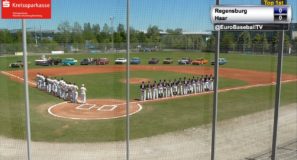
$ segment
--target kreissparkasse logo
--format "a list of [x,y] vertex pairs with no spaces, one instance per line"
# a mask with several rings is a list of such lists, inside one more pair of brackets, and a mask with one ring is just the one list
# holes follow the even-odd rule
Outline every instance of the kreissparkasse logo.
[[10,6],[10,1],[6,0],[5,0],[2,2],[3,8],[9,8]]

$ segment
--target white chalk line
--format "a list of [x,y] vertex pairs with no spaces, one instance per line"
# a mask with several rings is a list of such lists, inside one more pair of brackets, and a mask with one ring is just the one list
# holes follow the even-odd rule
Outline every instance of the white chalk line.
[[[13,74],[3,71],[1,71],[1,73],[7,76],[16,78],[22,81],[24,81],[24,78],[22,78]],[[29,80],[28,83],[30,83],[32,85],[36,85],[36,83]]]
[[[113,111],[119,106],[115,105],[103,105],[96,110],[100,111]],[[106,109],[103,108],[108,108]]]
[[[80,105],[76,107],[76,109],[81,110],[90,110],[97,105],[93,104],[80,104]],[[83,107],[85,106],[91,106],[89,107]]]
[[[53,116],[59,118],[67,119],[78,120],[107,120],[121,118],[126,117],[126,115],[118,116],[111,117],[109,118],[82,118],[70,117],[62,116],[54,114],[51,110],[56,107],[60,105],[62,105],[66,103],[69,103],[67,102],[63,102],[56,104],[48,108],[48,113]],[[129,116],[131,116],[139,112],[143,109],[142,105],[137,102],[132,102],[129,104],[134,104],[136,103],[138,107],[138,110],[135,112],[129,114]],[[114,104],[118,106],[119,105],[123,105],[127,103],[122,103],[120,104]]]

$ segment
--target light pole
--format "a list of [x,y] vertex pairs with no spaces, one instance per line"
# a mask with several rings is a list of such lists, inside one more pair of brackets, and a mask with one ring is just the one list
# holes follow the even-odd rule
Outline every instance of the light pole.
[[114,23],[113,25],[114,21],[114,16],[112,16],[111,18],[110,16],[111,26],[111,30],[112,34],[111,32],[112,36],[112,52],[114,48],[114,25],[113,27]]

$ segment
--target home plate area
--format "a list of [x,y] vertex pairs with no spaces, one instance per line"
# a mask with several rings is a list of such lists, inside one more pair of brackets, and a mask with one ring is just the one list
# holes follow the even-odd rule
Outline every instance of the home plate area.
[[[126,115],[126,105],[125,101],[121,100],[109,99],[104,99],[100,100],[98,99],[94,99],[92,100],[88,100],[87,103],[83,104],[76,104],[68,102],[65,102],[54,105],[50,107],[49,106],[48,113],[56,117],[63,118],[81,120],[89,120],[112,119],[116,118],[125,117]],[[135,102],[131,102],[130,104],[129,111],[129,115],[132,115],[138,112],[142,109],[142,107],[139,103]]]

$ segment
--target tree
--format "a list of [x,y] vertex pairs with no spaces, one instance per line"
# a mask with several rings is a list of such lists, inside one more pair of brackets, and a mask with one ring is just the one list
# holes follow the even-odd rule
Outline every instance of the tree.
[[262,43],[263,45],[263,36],[260,34],[258,33],[254,36],[253,41],[253,52],[259,52],[263,50]]
[[240,44],[242,49],[242,52],[245,52],[246,48],[250,48],[252,43],[250,33],[247,31],[242,32],[239,36],[238,40],[238,44]]
[[84,39],[82,33],[83,31],[81,25],[77,22],[75,22],[73,26],[72,33],[72,43],[79,44],[83,43],[84,41]]
[[150,42],[155,44],[153,45],[159,45],[160,39],[160,30],[157,26],[153,25],[155,26],[149,26],[147,30],[147,37],[149,41]]
[[11,33],[7,30],[0,30],[0,43],[2,44],[6,44],[7,43],[8,44],[13,42],[13,37]]
[[65,21],[58,25],[58,29],[59,33],[55,36],[55,40],[59,43],[63,43],[64,44],[64,48],[70,41],[71,37],[71,33],[72,29],[68,21]]
[[85,23],[84,25],[83,36],[85,41],[90,41],[94,42],[95,40],[96,39],[94,33],[93,35],[93,31],[90,23]]
[[207,51],[215,51],[215,47],[216,49],[215,45],[216,43],[215,36],[213,35],[211,35],[209,39],[208,37],[208,41],[207,39],[206,44]]
[[117,36],[119,41],[117,42],[116,41],[115,39],[116,44],[117,43],[125,42],[126,40],[126,35],[125,28],[123,24],[119,24],[117,28],[117,33],[115,34],[118,34],[114,36],[116,37]]
[[194,49],[202,50],[205,49],[206,45],[204,40],[202,36],[200,35],[195,35],[193,38],[194,45]]
[[141,43],[147,43],[148,41],[146,36],[144,32],[139,32],[138,37],[138,42]]
[[110,31],[110,27],[105,23],[100,33],[101,34],[96,36],[98,37],[96,37],[98,42],[101,43],[109,43],[111,42]]
[[265,54],[263,53],[269,49],[269,45],[265,32],[263,36],[262,47],[262,54]]
[[106,34],[109,34],[110,32],[110,27],[105,23],[103,27],[103,28],[102,32]]
[[168,34],[181,35],[183,31],[181,28],[175,28],[177,29],[172,30],[174,29],[167,29],[166,31]]
[[130,31],[130,42],[133,43],[139,43],[138,36],[139,32],[133,28],[131,26]]
[[99,24],[95,24],[93,25],[92,26],[92,31],[95,36],[100,34],[100,25]]
[[234,50],[234,34],[230,32],[224,32],[222,35],[222,50],[223,52],[227,52],[231,50]]

